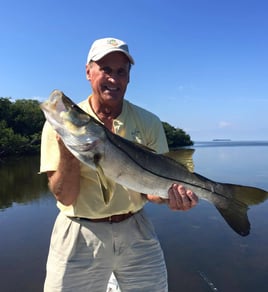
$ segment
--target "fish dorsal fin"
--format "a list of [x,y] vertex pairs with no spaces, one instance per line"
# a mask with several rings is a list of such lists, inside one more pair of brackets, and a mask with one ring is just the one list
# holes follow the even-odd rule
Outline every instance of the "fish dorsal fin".
[[97,153],[94,157],[94,163],[96,168],[96,172],[100,185],[101,190],[105,204],[108,204],[112,198],[113,194],[114,194],[115,184],[115,183],[105,176],[104,172],[100,164],[99,165],[100,155],[98,154]]
[[140,148],[151,152],[155,153],[157,152],[153,149],[145,145],[141,144],[137,142],[131,142],[136,145]]

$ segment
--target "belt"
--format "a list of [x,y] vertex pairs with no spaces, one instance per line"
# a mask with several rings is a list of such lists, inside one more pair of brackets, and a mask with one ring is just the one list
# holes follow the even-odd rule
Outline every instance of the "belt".
[[78,217],[69,217],[70,219],[83,220],[97,223],[100,222],[118,223],[123,221],[129,218],[135,214],[130,212],[129,213],[123,214],[113,215],[108,217],[100,218],[90,219],[92,218]]

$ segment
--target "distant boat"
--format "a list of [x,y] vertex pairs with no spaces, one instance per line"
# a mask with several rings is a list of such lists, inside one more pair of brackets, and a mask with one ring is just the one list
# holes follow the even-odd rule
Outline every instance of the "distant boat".
[[231,139],[214,139],[211,141],[218,142],[224,142],[231,141]]

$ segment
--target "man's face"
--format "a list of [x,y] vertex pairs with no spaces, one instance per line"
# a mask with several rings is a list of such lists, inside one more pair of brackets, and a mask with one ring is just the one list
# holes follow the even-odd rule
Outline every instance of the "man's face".
[[87,78],[90,82],[93,90],[93,95],[99,99],[101,103],[112,104],[120,103],[123,99],[129,81],[129,77],[130,65],[128,58],[122,53],[118,52],[114,52],[107,55],[100,60],[86,65],[86,72]]

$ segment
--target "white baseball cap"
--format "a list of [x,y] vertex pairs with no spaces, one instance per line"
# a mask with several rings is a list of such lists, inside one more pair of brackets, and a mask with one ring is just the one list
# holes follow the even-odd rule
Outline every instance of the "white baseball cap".
[[109,38],[104,38],[94,41],[89,51],[87,59],[87,64],[91,61],[97,61],[99,60],[108,54],[112,52],[120,52],[124,53],[127,57],[129,59],[130,63],[134,65],[134,60],[130,54],[129,51],[128,46],[124,41],[114,38]]

